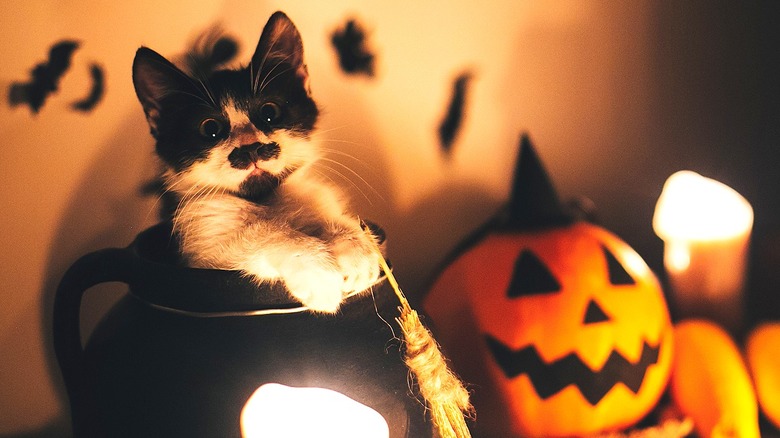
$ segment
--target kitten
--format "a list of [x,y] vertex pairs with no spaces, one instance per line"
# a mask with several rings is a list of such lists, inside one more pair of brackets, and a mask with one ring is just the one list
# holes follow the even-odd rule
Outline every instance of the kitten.
[[371,287],[379,278],[379,257],[357,218],[347,212],[344,199],[336,188],[317,178],[311,168],[320,153],[313,138],[319,110],[311,96],[300,33],[283,12],[275,12],[265,26],[249,66],[236,70],[220,70],[189,76],[153,50],[143,47],[137,51],[133,66],[134,86],[156,142],[156,151],[165,166],[164,178],[165,190],[177,194],[180,201],[173,216],[174,230],[180,241],[182,255],[190,266],[244,271],[258,283],[282,281],[292,296],[314,311],[335,313],[345,296]]

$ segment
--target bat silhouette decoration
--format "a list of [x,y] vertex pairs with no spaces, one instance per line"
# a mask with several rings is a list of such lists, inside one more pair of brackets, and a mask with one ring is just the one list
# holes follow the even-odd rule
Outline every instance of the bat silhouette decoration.
[[[36,65],[31,71],[29,82],[15,82],[11,84],[9,92],[9,105],[13,107],[25,104],[29,106],[33,113],[37,114],[45,103],[48,97],[59,89],[59,82],[71,66],[72,56],[81,44],[77,41],[71,40],[62,40],[53,45],[49,51],[48,59]],[[90,75],[92,82],[90,90],[86,97],[71,104],[71,108],[77,111],[86,112],[90,111],[101,101],[105,91],[105,75],[101,66],[93,63],[90,67]]]
[[90,72],[92,80],[92,86],[88,95],[84,98],[73,103],[72,108],[77,111],[88,112],[92,110],[101,100],[103,96],[105,88],[104,81],[105,83],[105,76],[101,67],[97,64],[92,64],[90,68]]
[[449,153],[456,136],[460,129],[462,123],[467,91],[469,83],[472,78],[472,73],[467,71],[459,75],[454,82],[453,87],[453,93],[446,114],[439,127],[439,135],[441,146],[445,153]]
[[58,90],[58,85],[61,78],[70,66],[73,53],[79,46],[78,42],[70,40],[63,40],[52,47],[49,52],[48,60],[36,65],[31,72],[31,80],[27,82],[16,82],[11,85],[9,96],[9,102],[12,107],[21,104],[28,104],[34,113],[38,112],[45,102],[48,96]]
[[335,31],[332,36],[331,41],[337,52],[339,59],[340,66],[345,73],[352,74],[363,74],[369,77],[373,77],[375,70],[374,66],[375,56],[366,46],[366,35],[364,30],[356,20],[352,19],[345,24],[343,28]]

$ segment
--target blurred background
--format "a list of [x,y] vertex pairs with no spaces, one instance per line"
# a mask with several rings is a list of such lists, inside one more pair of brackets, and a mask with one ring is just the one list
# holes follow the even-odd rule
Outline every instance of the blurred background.
[[[626,2],[592,0],[510,1],[378,1],[334,0],[329,2],[252,0],[186,1],[3,0],[0,22],[1,88],[0,129],[0,437],[64,436],[68,428],[67,407],[51,346],[50,323],[54,290],[65,269],[79,256],[103,247],[127,245],[139,231],[156,222],[157,206],[140,188],[157,172],[152,140],[132,87],[130,69],[136,48],[144,44],[171,58],[181,55],[199,34],[217,23],[240,43],[239,61],[247,63],[268,15],[281,8],[294,20],[303,37],[315,98],[324,110],[321,136],[328,148],[338,149],[323,166],[351,194],[356,212],[386,227],[395,272],[408,295],[421,295],[438,263],[466,235],[493,214],[507,198],[521,133],[528,132],[563,199],[589,198],[595,205],[597,221],[630,243],[661,276],[663,245],[650,228],[653,209],[666,177],[685,168],[730,185],[752,202],[755,214],[750,276],[753,312],[760,317],[777,317],[780,228],[780,54],[780,3],[769,1],[691,1],[641,0]],[[69,67],[37,113],[23,103],[11,105],[12,87],[30,81],[32,68],[48,59],[50,47],[64,40],[79,41]],[[352,18],[363,27],[376,62],[374,77],[346,74],[340,67],[330,36]],[[456,78],[469,72],[461,125],[448,151],[440,146],[438,128],[447,111]],[[119,285],[91,295],[83,320],[87,332],[123,289]],[[88,108],[76,111],[71,105],[89,95],[95,81],[90,69],[95,64],[105,77],[102,98]]]

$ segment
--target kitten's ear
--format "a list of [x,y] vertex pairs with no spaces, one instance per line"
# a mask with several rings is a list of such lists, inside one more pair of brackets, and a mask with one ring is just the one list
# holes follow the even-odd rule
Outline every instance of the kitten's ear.
[[167,96],[178,91],[182,91],[190,93],[199,93],[187,75],[160,54],[146,47],[142,47],[137,50],[133,65],[133,82],[137,96],[143,107],[153,135],[156,137],[161,107],[161,101]]
[[279,68],[293,69],[308,91],[308,73],[303,57],[303,46],[300,34],[291,20],[283,12],[279,11],[271,16],[264,28],[251,62],[252,71],[255,76],[255,86],[259,86],[265,75],[282,72]]

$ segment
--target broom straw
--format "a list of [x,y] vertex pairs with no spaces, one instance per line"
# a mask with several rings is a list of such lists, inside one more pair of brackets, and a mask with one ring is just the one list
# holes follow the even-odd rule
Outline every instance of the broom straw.
[[440,438],[470,438],[471,436],[465,421],[466,416],[473,419],[475,412],[469,401],[469,394],[457,376],[449,369],[439,346],[428,329],[421,323],[418,313],[412,308],[399,286],[369,229],[364,224],[364,230],[369,233],[379,258],[382,270],[400,302],[400,315],[396,320],[400,326],[404,336],[405,347],[404,360],[407,366],[414,375],[419,386],[420,393],[430,409],[432,420]]

